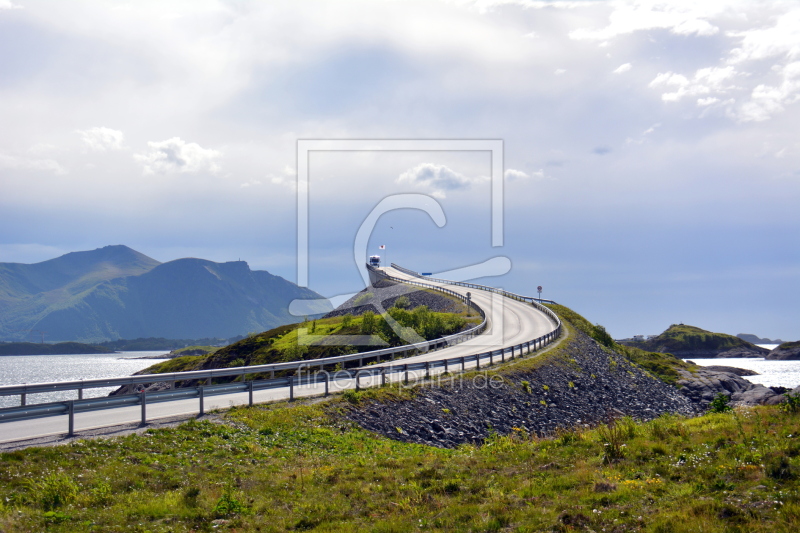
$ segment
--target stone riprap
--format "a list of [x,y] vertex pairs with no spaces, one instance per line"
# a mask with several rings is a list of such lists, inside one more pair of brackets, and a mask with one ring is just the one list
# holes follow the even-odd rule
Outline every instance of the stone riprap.
[[559,428],[584,427],[626,415],[646,420],[668,413],[694,415],[700,412],[698,406],[676,388],[656,379],[620,355],[603,350],[595,341],[582,333],[576,332],[564,342],[566,346],[556,348],[538,368],[516,371],[510,369],[488,385],[483,373],[439,380],[436,384],[420,386],[415,399],[353,406],[344,415],[364,428],[397,440],[453,448],[463,443],[480,443],[492,433],[509,434],[516,431],[542,436],[553,435]]

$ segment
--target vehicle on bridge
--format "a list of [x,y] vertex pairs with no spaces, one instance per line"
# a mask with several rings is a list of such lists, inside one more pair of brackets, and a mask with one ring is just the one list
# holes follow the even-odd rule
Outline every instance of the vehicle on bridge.
[[373,255],[369,257],[369,265],[375,267],[380,267],[380,256],[378,255]]

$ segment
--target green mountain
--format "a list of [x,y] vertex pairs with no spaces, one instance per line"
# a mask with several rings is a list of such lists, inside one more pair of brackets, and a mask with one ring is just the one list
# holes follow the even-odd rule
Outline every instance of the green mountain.
[[694,357],[699,358],[752,357],[762,357],[769,353],[767,349],[756,346],[736,336],[720,333],[715,333],[696,327],[682,324],[678,325],[673,324],[669,328],[659,335],[646,341],[624,341],[623,344],[654,352],[669,353],[681,358]]
[[229,337],[253,331],[261,331],[299,320],[287,311],[292,299],[319,299],[319,294],[264,271],[252,271],[244,261],[220,263],[190,258],[161,263],[125,246],[108,246],[92,251],[71,253],[55,259],[35,264],[0,263],[0,339],[22,340],[32,332],[45,332],[48,340],[96,342],[121,338],[154,337],[178,338]]

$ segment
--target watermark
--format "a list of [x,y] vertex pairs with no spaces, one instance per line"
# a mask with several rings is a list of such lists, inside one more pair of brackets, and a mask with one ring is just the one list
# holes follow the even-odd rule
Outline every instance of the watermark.
[[467,373],[438,372],[427,376],[426,369],[419,369],[402,371],[394,370],[383,375],[379,372],[374,372],[351,370],[338,370],[328,371],[324,369],[304,372],[304,367],[300,366],[295,375],[295,386],[316,389],[327,387],[330,392],[335,392],[354,389],[362,389],[384,387],[402,389],[413,389],[421,383],[431,384],[436,387],[449,387],[455,390],[465,389],[476,390],[496,390],[505,386],[505,380],[499,375],[486,371],[473,370]]
[[[388,140],[362,139],[303,139],[297,141],[297,285],[308,287],[310,260],[309,242],[311,201],[309,184],[311,153],[319,152],[487,152],[491,162],[490,184],[491,194],[489,202],[492,247],[503,247],[503,226],[504,222],[503,201],[504,177],[503,141],[495,139]],[[353,239],[353,257],[366,288],[376,281],[375,275],[371,280],[367,265],[369,239],[381,216],[394,210],[416,210],[426,214],[439,228],[446,224],[445,212],[438,199],[426,194],[411,193],[390,195],[381,200],[367,212]],[[511,264],[507,257],[499,256],[483,262],[437,273],[435,277],[455,281],[466,281],[478,278],[503,275],[510,270]],[[477,345],[498,346],[502,344],[504,332],[503,321],[503,298],[491,293],[485,293],[490,297],[481,296],[481,303],[475,302],[486,313],[488,326]],[[351,336],[316,335],[305,326],[298,329],[298,344],[311,345],[322,343],[326,345],[375,346],[386,346],[386,342],[377,334]],[[297,317],[317,315],[324,309],[336,308],[352,299],[357,293],[336,295],[324,300],[294,300],[289,307],[290,313]],[[377,298],[370,303],[396,336],[407,344],[423,344],[427,342],[412,329],[403,326],[393,319]],[[351,301],[349,307],[358,307]]]

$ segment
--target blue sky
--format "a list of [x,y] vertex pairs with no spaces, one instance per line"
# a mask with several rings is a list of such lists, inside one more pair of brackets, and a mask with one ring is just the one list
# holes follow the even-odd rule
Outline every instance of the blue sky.
[[441,271],[502,255],[512,259],[511,273],[483,281],[529,295],[541,284],[545,294],[607,327],[615,337],[657,333],[678,321],[732,334],[746,332],[789,341],[800,338],[796,307],[800,294],[799,210],[800,184],[800,6],[791,1],[562,1],[508,0],[288,2],[199,1],[185,2],[66,2],[0,0],[0,262],[38,262],[71,251],[123,243],[162,261],[191,256],[220,261],[241,259],[291,280],[296,280],[296,144],[298,139],[503,139],[505,246],[491,247],[489,166],[487,152],[315,153],[310,157],[310,287],[328,296],[360,289],[353,257],[353,238],[365,216],[387,195],[412,192],[433,196],[446,212],[447,224],[440,229],[421,211],[397,211],[381,217],[369,246],[387,245],[390,259],[419,270]]

